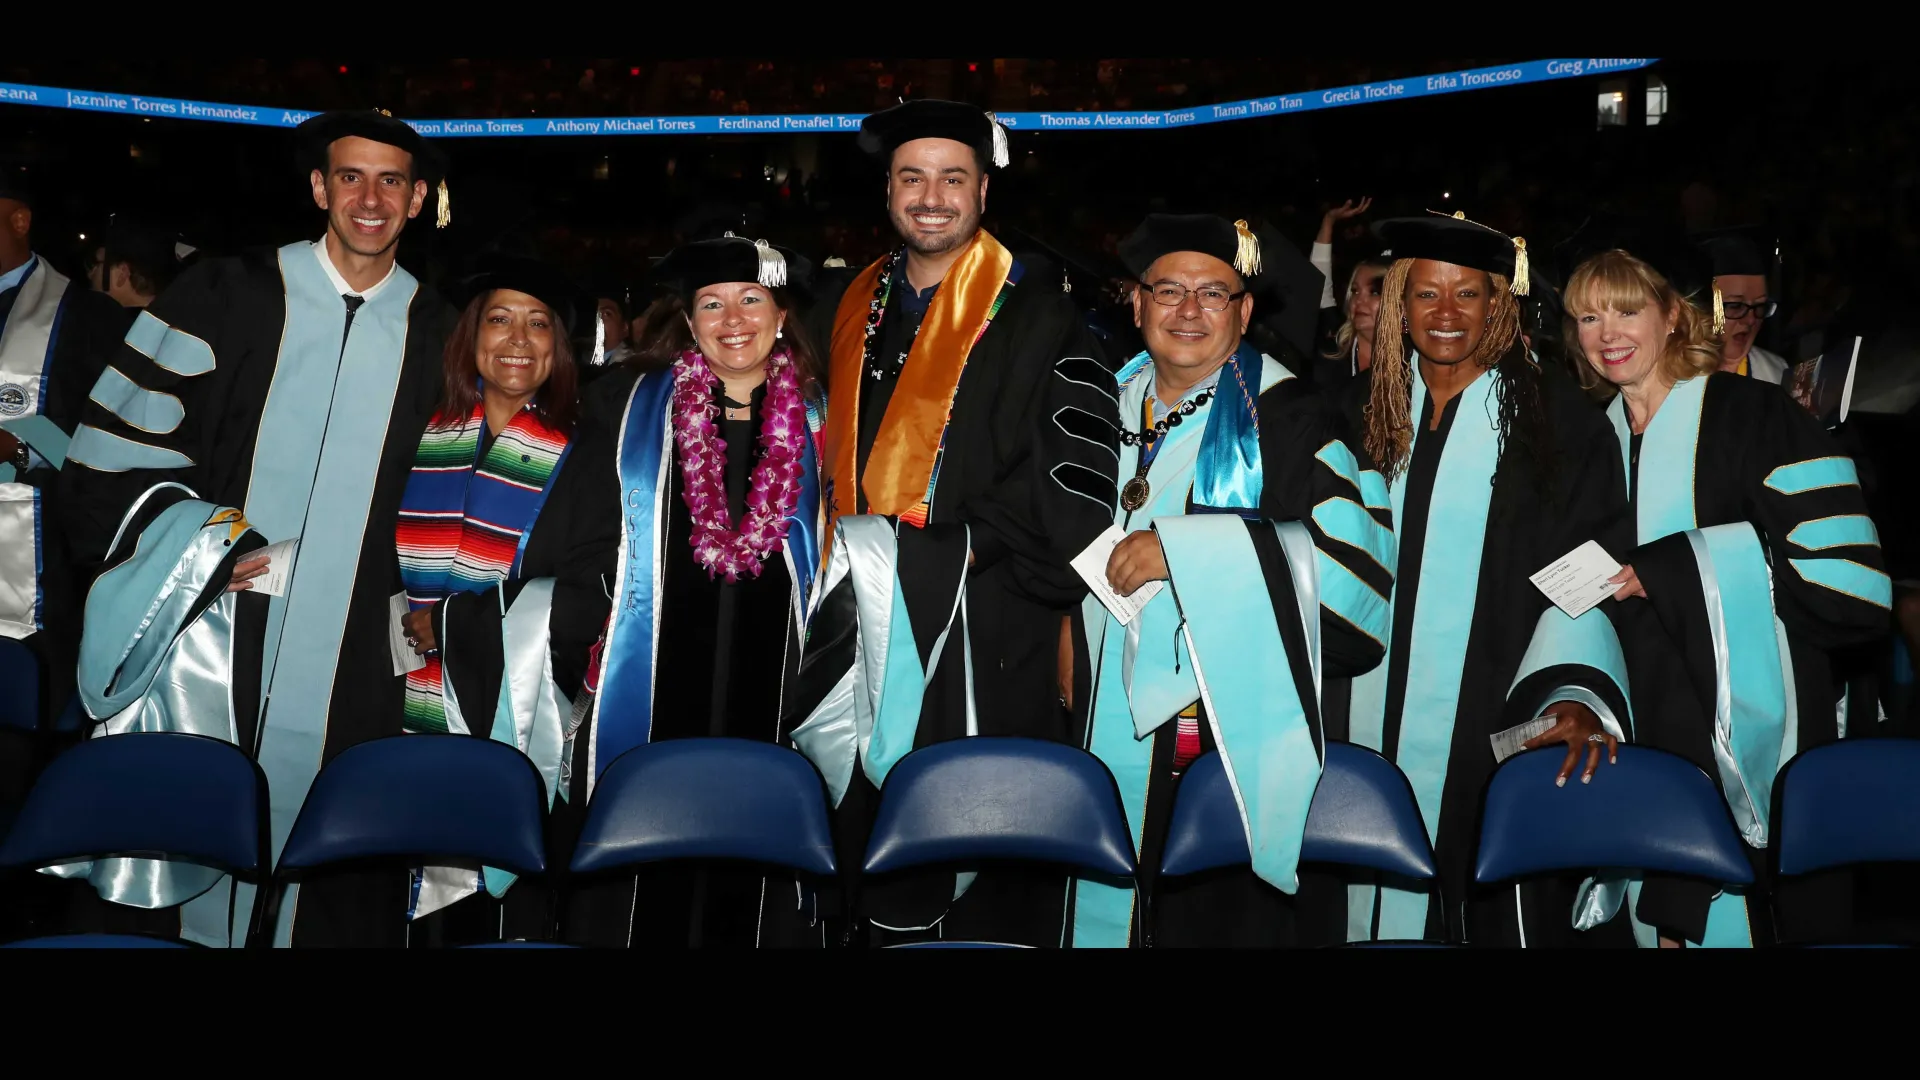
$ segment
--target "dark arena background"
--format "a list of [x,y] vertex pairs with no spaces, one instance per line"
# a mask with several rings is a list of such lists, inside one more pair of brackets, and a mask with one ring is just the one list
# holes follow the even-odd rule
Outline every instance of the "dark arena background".
[[[42,60],[16,46],[0,78],[0,947],[1087,947],[1920,945],[1920,469],[1920,83],[1906,66],[1815,47],[1789,59],[1751,56],[1723,11],[1713,57],[177,59]],[[421,40],[446,12],[397,12]]]
[[[1101,303],[1117,243],[1149,210],[1206,211],[1271,222],[1305,251],[1326,208],[1370,195],[1372,209],[1335,238],[1335,277],[1342,286],[1368,221],[1427,209],[1462,212],[1548,253],[1594,215],[1612,214],[1671,233],[1751,223],[1778,237],[1780,307],[1759,342],[1794,361],[1817,355],[1827,339],[1857,334],[1867,339],[1854,401],[1863,413],[1905,414],[1917,396],[1912,303],[1920,259],[1920,98],[1901,89],[1912,81],[1892,66],[1808,57],[1786,66],[1699,59],[1555,62],[1580,74],[1399,100],[1387,97],[1171,129],[1067,127],[1014,131],[1011,167],[993,177],[985,226],[1063,263],[1078,300]],[[1314,98],[1331,89],[1543,61],[1494,57],[1375,61],[1275,59],[464,59],[408,61],[336,57],[298,60],[72,61],[0,65],[0,83],[290,110],[379,107],[405,119],[695,118],[866,113],[908,97],[954,97],[1008,113],[1178,112],[1280,94]],[[442,282],[482,248],[505,246],[555,260],[583,281],[644,308],[647,268],[690,231],[727,217],[745,232],[858,267],[889,245],[879,173],[846,132],[748,133],[447,137],[454,225],[407,229],[400,260],[425,281]],[[88,235],[119,214],[164,225],[208,254],[315,234],[320,224],[284,128],[0,102],[0,159],[28,166],[40,191],[35,247],[70,273],[83,270]],[[1889,536],[1889,556],[1904,561],[1905,543]]]

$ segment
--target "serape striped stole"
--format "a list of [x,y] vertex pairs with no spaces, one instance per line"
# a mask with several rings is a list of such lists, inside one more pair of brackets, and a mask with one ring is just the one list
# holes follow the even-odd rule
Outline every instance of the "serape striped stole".
[[[480,446],[486,423],[484,405],[477,404],[471,416],[453,426],[437,413],[424,434],[402,500],[397,529],[397,552],[410,610],[419,611],[457,592],[481,593],[518,575],[529,535],[569,447],[568,436],[544,424],[530,407],[519,412],[481,457]],[[411,732],[445,733],[448,729],[440,657],[431,655],[425,668],[407,675],[404,727]]]

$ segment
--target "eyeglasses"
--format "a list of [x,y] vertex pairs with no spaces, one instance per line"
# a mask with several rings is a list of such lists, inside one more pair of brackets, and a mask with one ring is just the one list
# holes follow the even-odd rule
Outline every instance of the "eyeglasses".
[[1777,312],[1778,304],[1774,301],[1768,300],[1756,303],[1750,303],[1731,301],[1723,301],[1722,308],[1727,319],[1734,320],[1744,319],[1750,312],[1761,321],[1773,316]]
[[1203,310],[1214,312],[1224,311],[1231,303],[1243,296],[1247,295],[1246,291],[1230,293],[1218,288],[1208,287],[1192,291],[1180,283],[1164,282],[1155,284],[1142,282],[1150,291],[1153,301],[1160,306],[1177,307],[1183,305],[1190,294],[1197,297],[1199,305]]

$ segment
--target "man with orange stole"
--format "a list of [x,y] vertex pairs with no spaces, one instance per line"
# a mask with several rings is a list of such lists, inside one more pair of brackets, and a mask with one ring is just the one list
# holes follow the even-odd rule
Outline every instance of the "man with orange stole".
[[[859,144],[887,164],[888,215],[904,243],[854,278],[834,312],[829,367],[830,402],[824,440],[828,541],[801,673],[793,742],[820,767],[838,809],[850,866],[857,866],[871,809],[889,768],[914,748],[969,735],[1018,735],[1058,740],[1069,737],[1058,661],[1062,619],[1087,589],[1068,563],[1108,527],[1116,507],[1117,419],[1114,378],[1098,361],[1082,321],[1047,269],[1025,266],[979,224],[989,188],[988,165],[1007,165],[1006,133],[990,115],[968,104],[918,99],[866,118]],[[864,892],[861,920],[882,936],[983,937],[1037,944],[1059,943],[1059,877],[934,873]]]

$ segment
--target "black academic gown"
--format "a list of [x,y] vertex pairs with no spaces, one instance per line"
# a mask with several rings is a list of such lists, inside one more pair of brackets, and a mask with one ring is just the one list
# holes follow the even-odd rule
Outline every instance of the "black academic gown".
[[[564,699],[573,700],[581,689],[592,649],[609,615],[608,589],[614,574],[619,538],[618,484],[611,445],[597,428],[584,424],[577,427],[567,456],[530,531],[519,576],[486,593],[455,593],[434,608],[434,632],[444,655],[460,658],[445,669],[473,737],[491,738],[504,668],[501,602],[511,609],[528,580],[553,578],[554,590],[549,621],[549,650],[555,683]],[[520,879],[498,901],[481,893],[415,921],[408,938],[409,945],[435,947],[499,940],[553,940],[558,914],[555,889],[547,882]],[[405,904],[404,893],[396,892],[386,905]],[[550,840],[558,831],[560,822],[550,819]],[[396,887],[404,889],[406,875],[397,875]],[[556,818],[566,811],[556,803]]]
[[[1321,604],[1321,691],[1317,694],[1291,572],[1270,523],[1299,522],[1307,528],[1317,551],[1327,554],[1382,598],[1392,595],[1392,575],[1361,547],[1330,535],[1313,516],[1314,508],[1333,498],[1365,502],[1352,483],[1317,458],[1331,442],[1345,446],[1362,469],[1371,469],[1363,447],[1333,398],[1296,377],[1273,386],[1257,399],[1262,473],[1259,521],[1248,526],[1296,692],[1319,749],[1325,742],[1325,715],[1345,716],[1352,679],[1376,667],[1384,656],[1384,642],[1346,618],[1349,613]],[[1344,930],[1344,883],[1336,876],[1304,865],[1298,892],[1289,897],[1242,867],[1176,880],[1157,878],[1181,774],[1175,772],[1177,724],[1169,721],[1154,733],[1139,864],[1143,889],[1152,899],[1152,944],[1158,947],[1273,948],[1337,941]],[[1074,610],[1074,735],[1085,746],[1095,678],[1083,606]],[[1218,751],[1203,701],[1198,724],[1202,754]],[[1124,516],[1121,527],[1131,532],[1148,526],[1143,514]],[[1131,945],[1143,944],[1137,903]],[[1070,894],[1065,925],[1074,926],[1073,898]],[[1368,511],[1385,526],[1389,511]],[[1194,509],[1189,489],[1187,511]]]
[[[113,367],[142,390],[178,399],[184,416],[171,430],[160,434],[133,425],[97,401],[86,402],[82,423],[135,446],[117,454],[183,455],[191,465],[106,471],[71,461],[61,475],[65,526],[83,580],[92,580],[129,507],[149,488],[164,481],[184,484],[208,502],[247,510],[257,445],[266,435],[261,422],[284,347],[290,302],[276,251],[266,250],[201,262],[180,276],[146,312],[180,335],[163,362],[127,343],[114,356]],[[389,598],[403,588],[393,547],[400,500],[415,459],[419,438],[441,392],[441,350],[455,313],[433,291],[419,284],[408,305],[399,371],[389,400],[306,399],[301,406],[325,416],[331,429],[348,410],[373,410],[385,420],[337,656],[333,660],[321,762],[330,760],[347,747],[402,731],[403,681],[394,677],[388,642]],[[366,899],[380,878],[342,875],[303,886],[294,909],[293,944],[336,945],[390,942],[394,927],[404,927],[402,907],[386,909]],[[243,591],[238,602],[233,698],[243,747],[255,748],[269,596]],[[345,318],[346,306],[326,298],[325,309],[302,315],[315,325]]]
[[[1875,601],[1819,583],[1791,567],[1794,560],[1841,559],[1883,575],[1886,561],[1878,543],[1809,549],[1791,537],[1802,524],[1868,513],[1860,484],[1840,484],[1791,493],[1768,487],[1768,477],[1779,469],[1844,453],[1819,422],[1776,385],[1729,373],[1706,375],[1695,454],[1691,462],[1653,461],[1638,456],[1639,436],[1629,436],[1636,513],[1647,471],[1692,468],[1696,528],[1747,522],[1753,526],[1772,566],[1774,611],[1785,628],[1797,711],[1797,749],[1803,751],[1841,738],[1837,708],[1845,686],[1830,662],[1832,652],[1885,639],[1892,629],[1889,609]],[[1697,562],[1684,532],[1646,542],[1620,561],[1633,564],[1657,619],[1639,641],[1627,644],[1633,671],[1635,706],[1644,740],[1688,757],[1717,779],[1712,747],[1716,669]],[[1794,940],[1845,934],[1852,910],[1851,874],[1813,876],[1779,890],[1775,900],[1783,934]],[[1636,909],[1642,922],[1695,943],[1704,934],[1712,885],[1650,877]],[[1771,934],[1766,909],[1765,861],[1757,850],[1751,856],[1764,881],[1748,905],[1757,944]],[[1850,709],[1848,736],[1858,738],[1860,711]]]
[[[1541,380],[1555,467],[1554,498],[1545,503],[1536,492],[1534,455],[1514,452],[1511,442],[1503,453],[1491,498],[1471,622],[1456,629],[1468,637],[1434,846],[1445,905],[1428,903],[1425,938],[1511,946],[1521,944],[1513,887],[1480,890],[1472,884],[1472,862],[1479,838],[1481,797],[1497,765],[1490,747],[1489,736],[1532,718],[1514,713],[1530,695],[1513,684],[1541,616],[1552,604],[1528,577],[1590,539],[1619,559],[1634,546],[1621,463],[1610,427],[1568,378],[1548,369]],[[1398,552],[1384,722],[1385,757],[1396,760],[1410,649],[1419,646],[1412,635],[1432,494],[1442,449],[1457,424],[1461,396],[1447,404],[1438,429],[1429,430],[1430,415],[1416,416],[1403,512],[1394,520]],[[1535,883],[1524,890],[1527,945],[1631,944],[1623,926],[1581,935],[1568,929],[1577,878]],[[1349,421],[1363,431],[1362,411],[1371,392],[1372,370],[1353,378],[1343,393]],[[1640,623],[1611,600],[1601,607],[1625,641]],[[1626,728],[1627,704],[1608,681],[1591,681],[1590,689],[1609,701]],[[1348,739],[1351,712],[1328,707],[1328,738]],[[1557,682],[1590,683],[1577,672],[1552,669],[1542,673]]]
[[[781,551],[764,560],[759,576],[729,584],[695,562],[677,444],[663,497],[668,524],[663,560],[664,584],[651,739],[726,737],[787,744],[782,697],[797,675],[801,642],[796,628],[792,579]],[[686,948],[820,947],[825,941],[815,896],[800,889],[793,877],[727,869],[668,866],[570,888],[562,929],[568,942],[605,947]],[[752,420],[716,420],[727,449],[726,483],[730,516],[742,519],[752,471],[762,454],[758,443],[766,392],[764,384],[752,394]],[[625,366],[609,372],[586,393],[587,424],[616,438],[638,373]],[[584,727],[576,742],[571,802],[555,810],[563,851],[570,852],[584,821],[590,731]],[[606,498],[618,537],[620,496],[617,476]]]
[[[1068,741],[1072,721],[1060,704],[1058,660],[1063,620],[1086,592],[1070,561],[1110,525],[1107,503],[1066,486],[1105,487],[1104,499],[1112,498],[1114,429],[1077,422],[1075,415],[1113,416],[1113,380],[1079,312],[1042,268],[1030,268],[970,351],[951,404],[944,451],[928,523],[928,535],[958,522],[967,525],[974,561],[967,578],[966,628],[971,647],[979,734]],[[981,873],[963,897],[954,901],[952,873],[905,875],[892,886],[864,890],[863,911],[880,925],[900,928],[941,926],[909,936],[983,939],[1042,945],[1058,944],[1061,900],[1058,874],[1009,869]],[[929,683],[914,748],[966,736],[966,650],[948,645]],[[842,866],[858,867],[878,793],[858,767],[836,815]],[[863,366],[858,385],[829,392],[858,397],[858,474],[863,476],[897,377],[872,378]],[[891,358],[910,349],[917,320],[904,315],[906,283],[902,273],[881,326],[876,355]]]

